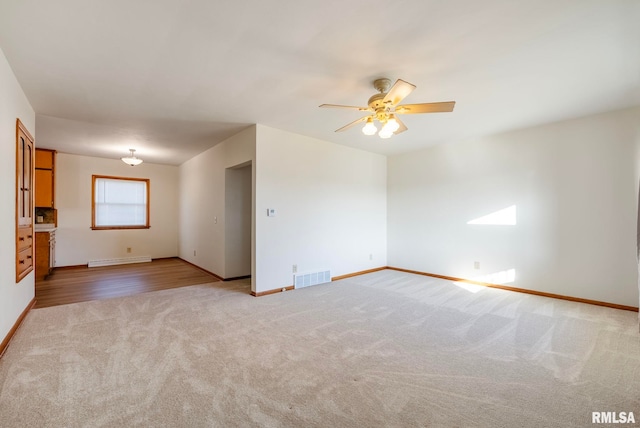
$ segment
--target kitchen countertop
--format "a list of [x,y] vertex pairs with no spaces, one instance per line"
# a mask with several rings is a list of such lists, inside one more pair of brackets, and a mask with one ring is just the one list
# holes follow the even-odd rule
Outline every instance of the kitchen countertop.
[[54,224],[44,223],[36,223],[34,227],[35,232],[51,232],[56,230],[56,226]]

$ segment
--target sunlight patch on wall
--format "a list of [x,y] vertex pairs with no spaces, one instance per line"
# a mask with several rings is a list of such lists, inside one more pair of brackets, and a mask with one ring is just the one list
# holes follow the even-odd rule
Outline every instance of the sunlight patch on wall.
[[467,224],[488,225],[516,225],[516,204],[508,207],[494,212],[467,222]]
[[[471,278],[470,280],[475,281],[499,285],[511,283],[515,282],[515,269],[510,269]],[[475,293],[485,288],[484,286],[465,282],[461,281],[454,281],[455,285],[466,290],[470,292]]]
[[494,284],[504,284],[511,283],[515,281],[515,269],[509,269],[473,278],[476,281],[489,283]]

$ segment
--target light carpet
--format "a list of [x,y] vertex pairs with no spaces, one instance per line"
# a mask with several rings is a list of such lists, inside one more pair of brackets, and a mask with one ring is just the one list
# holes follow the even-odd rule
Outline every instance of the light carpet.
[[4,427],[116,427],[139,426],[168,427],[374,427],[381,426],[578,427],[591,426],[592,411],[631,412],[640,420],[640,343],[636,313],[486,288],[474,293],[443,280],[387,270],[326,284],[258,298],[247,295],[247,281],[208,284],[153,292],[136,296],[31,310],[0,363],[0,425]]

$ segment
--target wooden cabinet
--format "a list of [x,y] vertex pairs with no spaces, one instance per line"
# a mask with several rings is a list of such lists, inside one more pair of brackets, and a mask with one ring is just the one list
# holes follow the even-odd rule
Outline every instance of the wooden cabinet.
[[55,208],[55,161],[56,151],[45,149],[35,149],[35,206],[42,208]]
[[17,276],[20,280],[33,269],[33,233],[31,228],[27,227],[22,227],[18,229],[17,256]]
[[41,280],[46,279],[47,276],[51,274],[55,265],[55,230],[50,231],[36,232],[36,261],[35,272],[36,280]]
[[33,187],[34,179],[34,139],[18,118],[16,125],[16,238],[16,282],[20,281],[33,270],[33,225],[34,203]]

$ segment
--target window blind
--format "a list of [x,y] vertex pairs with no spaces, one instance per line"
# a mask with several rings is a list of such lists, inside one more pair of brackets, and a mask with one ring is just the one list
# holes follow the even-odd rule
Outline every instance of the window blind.
[[120,226],[145,226],[147,223],[147,185],[145,181],[118,179],[96,178],[95,183],[95,226],[99,227]]

